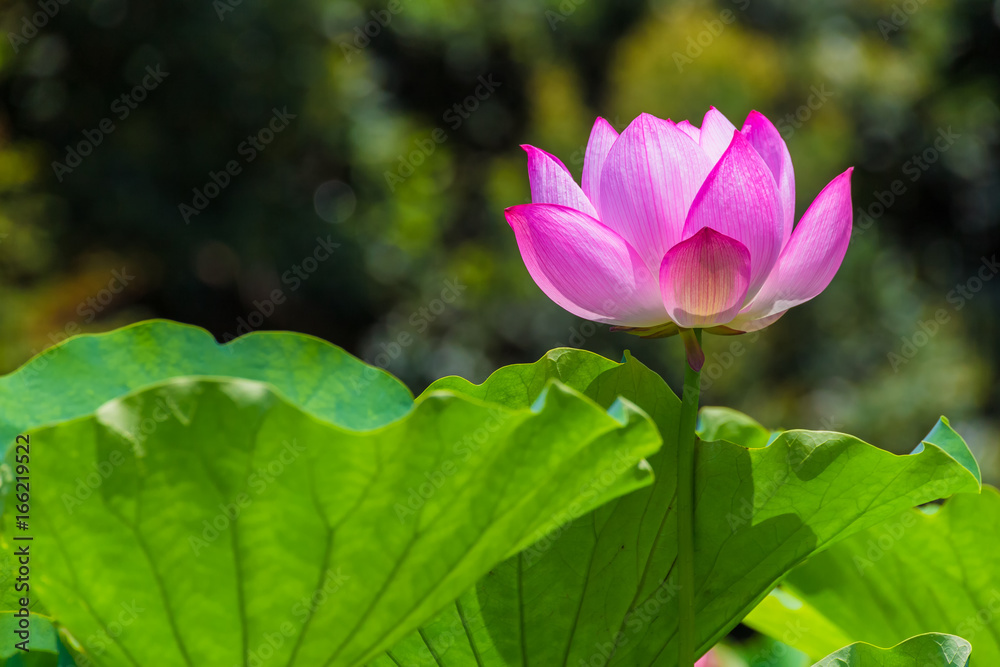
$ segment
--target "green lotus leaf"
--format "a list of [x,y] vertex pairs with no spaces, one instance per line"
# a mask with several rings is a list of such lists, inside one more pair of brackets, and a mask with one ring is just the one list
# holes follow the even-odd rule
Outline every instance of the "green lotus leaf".
[[923,634],[909,639],[891,648],[880,648],[864,643],[855,643],[841,649],[819,661],[812,667],[966,667],[969,663],[969,658],[972,648],[968,642],[959,637],[943,634]]
[[935,632],[954,633],[970,641],[975,650],[970,665],[985,667],[1000,665],[1000,492],[987,486],[980,495],[959,494],[940,505],[900,511],[885,521],[843,541],[792,570],[777,590],[762,601],[745,622],[767,634],[781,633],[791,626],[802,630],[781,639],[814,657],[828,653],[832,642],[866,642],[886,647],[918,633]]
[[[355,665],[363,663],[430,619],[499,562],[613,498],[651,484],[652,474],[644,459],[660,447],[659,432],[646,414],[624,399],[601,405],[556,380],[546,382],[530,403],[513,409],[442,389],[426,392],[414,403],[403,385],[330,345],[293,334],[261,334],[221,347],[200,330],[157,321],[110,334],[71,339],[40,368],[40,357],[0,383],[27,392],[13,408],[4,403],[4,428],[27,436],[31,485],[29,526],[19,527],[15,479],[22,450],[8,446],[3,478],[2,542],[8,558],[19,543],[12,536],[31,534],[32,598],[43,606],[87,665],[245,665],[261,660],[288,665]],[[102,357],[138,367],[97,370]],[[60,403],[58,377],[63,376],[69,395]],[[24,389],[22,373],[33,367],[30,387]],[[90,388],[79,381],[87,373],[95,374]]]
[[[479,386],[457,378],[446,378],[432,385],[514,407],[529,405],[546,382],[556,378],[604,405],[622,395],[650,414],[663,436],[664,447],[648,460],[657,473],[654,485],[620,498],[563,527],[497,567],[437,617],[370,664],[374,666],[550,666],[607,665],[672,667],[676,662],[676,518],[674,513],[676,437],[679,401],[661,378],[628,355],[620,365],[580,350],[559,349],[534,364],[504,367]],[[750,418],[727,410],[704,410],[700,432],[720,440],[699,443],[696,452],[695,582],[698,643],[703,653],[730,631],[789,570],[819,551],[913,506],[963,491],[979,491],[979,469],[967,467],[971,458],[963,441],[943,422],[918,452],[900,457],[850,436],[831,432],[787,431],[773,436]],[[752,448],[728,439],[763,445]]]
[[[11,611],[2,611],[0,615],[0,637],[4,637],[0,649],[0,667],[58,667],[62,664],[73,664],[70,662],[60,662],[60,650],[57,631],[48,618],[29,611],[26,618]],[[17,646],[22,642],[27,642],[23,647],[26,651]],[[64,661],[70,660],[69,656],[63,653]],[[28,633],[27,635],[17,635],[18,631]]]
[[9,375],[0,377],[0,441],[6,449],[17,434],[29,429],[88,415],[108,401],[149,385],[180,376],[234,377],[269,383],[290,402],[317,416],[344,427],[359,430],[374,428],[399,418],[412,407],[412,395],[402,383],[384,371],[368,365],[335,346],[308,335],[283,332],[256,332],[220,346],[205,329],[163,320],[151,320],[106,333],[73,337],[43,352]]

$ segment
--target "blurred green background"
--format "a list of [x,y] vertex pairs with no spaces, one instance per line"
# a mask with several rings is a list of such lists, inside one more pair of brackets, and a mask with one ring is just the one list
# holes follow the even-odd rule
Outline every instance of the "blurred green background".
[[639,112],[695,121],[713,104],[738,125],[752,108],[766,113],[782,129],[795,163],[799,215],[829,179],[854,164],[855,237],[841,271],[826,292],[731,352],[734,339],[709,337],[704,401],[742,409],[771,426],[842,430],[894,451],[910,451],[942,413],[966,436],[993,482],[1000,478],[1000,391],[997,381],[999,269],[989,261],[999,244],[1000,2],[939,0],[802,2],[793,0],[488,2],[435,0],[317,1],[30,0],[3,4],[0,60],[0,372],[7,372],[69,333],[105,330],[152,316],[203,325],[223,341],[251,329],[292,329],[323,337],[403,378],[415,392],[440,375],[459,374],[479,381],[501,364],[533,361],[553,346],[573,345],[616,358],[627,348],[679,387],[683,354],[678,340],[644,341],[578,320],[549,302],[529,278],[503,216],[504,208],[530,198],[521,142],[558,154],[578,176],[589,129],[597,114],[622,130]]

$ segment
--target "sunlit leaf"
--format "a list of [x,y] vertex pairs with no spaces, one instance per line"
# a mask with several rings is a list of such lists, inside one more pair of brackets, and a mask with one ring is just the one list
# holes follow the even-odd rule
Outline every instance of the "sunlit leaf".
[[337,347],[311,336],[279,332],[260,332],[238,338],[226,345],[218,345],[212,336],[201,328],[155,319],[104,334],[77,336],[43,352],[12,374],[0,377],[0,442],[5,449],[23,430],[92,414],[101,404],[142,387],[177,376],[212,376],[241,378],[270,383],[287,399],[312,414],[352,430],[374,428],[401,416],[412,406],[412,396],[406,387],[391,375],[366,364]]
[[[478,387],[452,377],[433,384],[515,407],[526,405],[549,378],[557,378],[603,404],[620,394],[650,413],[664,437],[664,448],[649,460],[657,474],[654,485],[612,502],[550,535],[494,570],[433,622],[395,647],[375,665],[440,665],[462,667],[470,654],[482,665],[652,665],[670,667],[676,663],[676,518],[672,511],[676,481],[673,468],[679,401],[661,379],[629,356],[623,364],[614,364],[581,350],[555,350],[536,364],[503,368]],[[792,430],[778,434],[767,448],[748,448],[741,442],[705,442],[698,444],[696,484],[696,602],[698,643],[704,653],[741,620],[787,571],[813,554],[906,508],[961,491],[979,491],[978,471],[963,467],[965,444],[945,426],[916,453],[900,457],[843,434]],[[762,444],[767,431],[738,412],[731,426],[724,423],[728,412],[712,410],[702,419],[706,432]]]
[[[13,534],[32,534],[32,592],[93,665],[240,665],[266,659],[285,665],[355,665],[409,633],[488,572],[491,566],[607,500],[649,484],[653,477],[643,458],[659,448],[659,433],[645,414],[623,399],[602,407],[558,381],[548,381],[530,404],[511,409],[444,390],[426,392],[414,404],[394,379],[388,397],[382,385],[353,386],[353,379],[384,376],[328,344],[290,334],[272,334],[242,343],[246,365],[224,363],[228,350],[185,327],[155,322],[107,336],[70,340],[39,376],[42,386],[56,385],[46,374],[84,372],[100,357],[86,352],[95,344],[115,337],[118,347],[137,346],[145,351],[142,379],[94,381],[107,395],[188,368],[182,354],[202,353],[218,362],[217,373],[271,377],[273,383],[218,377],[181,377],[160,381],[91,408],[102,398],[83,391],[59,409],[55,396],[22,399],[16,430],[29,423],[31,491],[30,524],[24,532],[14,526],[16,449],[8,450],[4,480],[3,537],[8,554],[14,549]],[[296,366],[305,365],[303,388],[295,383]],[[282,354],[291,348],[303,354],[292,363]],[[172,331],[195,342],[171,344]],[[359,417],[349,409],[368,405]],[[354,430],[379,421],[379,428]]]
[[[0,644],[0,667],[59,667],[61,663],[57,632],[48,618],[29,612],[26,619],[12,611],[1,611],[0,616],[0,637],[4,638]],[[26,642],[27,651],[22,651],[17,645],[22,642]],[[27,636],[16,633],[27,632]],[[24,621],[29,625],[26,629]]]
[[970,664],[985,667],[1000,665],[1000,492],[987,486],[980,495],[962,494],[952,497],[940,507],[903,510],[889,519],[834,546],[791,571],[778,590],[763,600],[746,622],[764,633],[773,634],[793,625],[804,631],[783,640],[815,657],[825,654],[834,641],[862,641],[882,646],[891,645],[913,635],[928,632],[954,633],[970,641],[975,650]]
[[960,637],[944,634],[925,634],[916,636],[890,648],[880,648],[864,643],[855,643],[841,649],[819,661],[813,667],[965,667],[969,664],[969,658],[972,648],[969,643]]

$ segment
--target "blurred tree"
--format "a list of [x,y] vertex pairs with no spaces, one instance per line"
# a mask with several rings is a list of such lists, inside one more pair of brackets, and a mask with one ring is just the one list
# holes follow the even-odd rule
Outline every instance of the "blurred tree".
[[[1000,221],[998,11],[986,0],[927,3],[852,0],[830,3],[754,0],[614,2],[595,0],[296,2],[105,0],[42,5],[30,0],[6,3],[0,17],[8,41],[0,51],[0,365],[8,369],[65,336],[155,315],[200,324],[223,340],[255,328],[287,328],[320,335],[404,378],[416,390],[445,373],[481,378],[500,364],[534,359],[554,345],[574,345],[617,358],[626,347],[677,382],[681,356],[679,343],[626,338],[568,315],[547,300],[527,277],[502,210],[530,198],[520,143],[530,142],[558,155],[579,176],[590,124],[599,113],[621,130],[640,111],[696,121],[713,104],[738,123],[754,107],[774,118],[788,142],[796,167],[799,215],[828,180],[853,163],[856,236],[842,271],[827,292],[756,337],[710,340],[706,400],[748,410],[770,425],[841,429],[898,451],[910,450],[942,411],[950,415],[996,478],[1000,404],[998,381],[1000,282],[989,273]],[[113,271],[136,276],[118,291]],[[927,332],[941,309],[948,318]]]

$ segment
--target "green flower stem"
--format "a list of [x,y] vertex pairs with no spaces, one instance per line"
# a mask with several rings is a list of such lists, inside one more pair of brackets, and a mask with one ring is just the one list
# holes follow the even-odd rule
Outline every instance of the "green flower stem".
[[[696,645],[694,599],[694,450],[696,442],[695,433],[699,401],[701,364],[696,371],[691,365],[689,352],[689,362],[686,367],[679,422],[678,455],[677,461],[678,563],[679,584],[678,599],[679,612],[678,653],[678,667],[693,667],[696,657]],[[692,336],[700,354],[701,330],[695,329]]]

